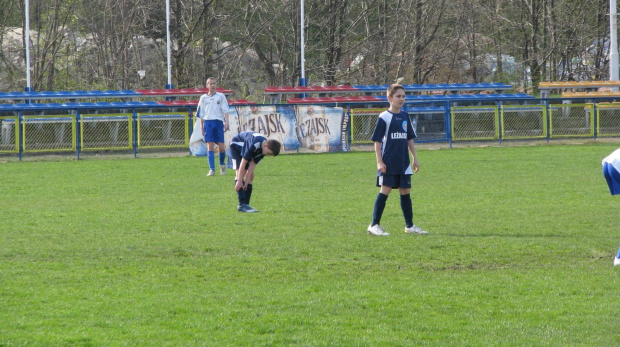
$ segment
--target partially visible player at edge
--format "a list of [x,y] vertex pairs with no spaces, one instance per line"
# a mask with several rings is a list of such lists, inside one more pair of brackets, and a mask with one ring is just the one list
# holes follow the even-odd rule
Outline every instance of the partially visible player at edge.
[[[617,149],[602,160],[603,174],[607,182],[611,195],[620,195],[620,148]],[[620,247],[618,252],[614,259],[614,266],[620,265]]]
[[209,170],[207,176],[211,176],[215,175],[215,159],[214,150],[216,142],[219,150],[219,156],[220,172],[223,176],[226,171],[225,160],[226,150],[226,146],[224,142],[224,132],[229,129],[229,107],[225,95],[216,91],[217,83],[215,77],[209,77],[205,85],[208,89],[208,93],[201,96],[197,107],[196,116],[202,119],[203,132],[204,140],[207,145],[207,155]]
[[[413,215],[412,204],[410,195],[412,174],[419,171],[419,165],[413,140],[416,136],[407,112],[401,111],[405,101],[405,88],[398,84],[391,84],[387,90],[387,97],[390,104],[389,109],[381,113],[377,120],[375,129],[372,135],[377,163],[377,180],[376,184],[380,189],[375,201],[372,221],[367,230],[370,235],[385,236],[390,235],[380,225],[381,218],[389,195],[393,188],[398,188],[400,196],[400,204],[405,221],[405,233],[420,234],[428,234],[424,230],[413,224]],[[413,157],[413,172],[410,161],[409,151]]]
[[238,198],[238,211],[246,213],[259,212],[249,205],[253,189],[254,172],[257,164],[266,156],[277,156],[281,148],[281,143],[273,139],[268,139],[259,133],[250,131],[244,131],[233,137],[230,143],[230,156],[233,164],[233,168],[236,172],[235,183],[235,188]]

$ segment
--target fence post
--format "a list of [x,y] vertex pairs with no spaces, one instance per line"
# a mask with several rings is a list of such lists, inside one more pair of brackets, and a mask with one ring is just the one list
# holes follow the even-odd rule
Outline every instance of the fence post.
[[448,101],[446,101],[445,104],[444,119],[444,123],[446,136],[446,140],[447,140],[449,144],[449,148],[452,148],[452,143],[451,122],[451,103]]
[[546,98],[544,100],[546,112],[546,117],[545,121],[547,125],[547,140],[548,144],[550,142],[551,130],[551,123],[550,119],[551,115],[551,109],[549,104],[549,100],[550,99]]
[[593,134],[593,139],[597,140],[598,131],[597,133],[598,123],[598,112],[597,99],[594,99],[593,102],[593,116],[592,114],[593,119],[593,121],[592,119],[594,129]]
[[498,139],[500,146],[502,142],[502,104],[500,100],[496,101],[497,113],[497,120],[496,118],[498,129]]
[[19,161],[22,161],[23,149],[23,138],[22,134],[23,132],[22,126],[23,116],[23,110],[19,110],[21,111],[18,111],[18,118],[16,126],[17,127],[18,145],[18,153]]
[[347,139],[349,151],[351,150],[352,141],[351,136],[351,126],[352,122],[351,109],[351,105],[349,104],[348,103],[346,111],[348,115],[349,121],[347,125]]
[[81,115],[79,110],[76,110],[75,116],[76,118],[76,130],[75,128],[76,134],[76,147],[77,157],[78,161],[80,159],[81,143],[81,133],[82,127],[81,123],[82,123]]
[[132,120],[133,130],[132,128],[133,139],[132,143],[134,152],[134,158],[137,158],[138,137],[138,128],[137,130],[138,125],[137,112],[135,107],[133,107],[132,110]]

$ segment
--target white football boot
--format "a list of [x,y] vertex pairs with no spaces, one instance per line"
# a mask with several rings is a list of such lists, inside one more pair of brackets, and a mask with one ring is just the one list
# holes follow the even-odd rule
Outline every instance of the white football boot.
[[389,236],[389,233],[385,232],[379,224],[375,224],[374,226],[370,224],[367,230],[369,234],[377,236]]
[[405,227],[405,233],[412,234],[419,234],[424,235],[428,234],[428,232],[415,225],[410,226],[412,227]]

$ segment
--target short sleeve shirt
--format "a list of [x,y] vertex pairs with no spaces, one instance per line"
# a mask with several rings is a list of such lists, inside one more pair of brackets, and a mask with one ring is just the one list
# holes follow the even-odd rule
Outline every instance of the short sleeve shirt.
[[[408,113],[402,111],[396,114],[386,110],[380,114],[377,120],[375,128],[371,138],[375,142],[381,142],[382,159],[386,167],[386,173],[383,175],[409,175],[413,174],[411,166],[408,145],[408,140],[416,138],[416,135],[409,117]],[[378,170],[378,175],[382,174]]]
[[246,159],[248,162],[253,161],[257,164],[264,158],[262,151],[262,143],[268,139],[259,133],[251,131],[244,131],[233,137],[230,143],[231,149],[235,150],[240,153],[241,157]]
[[616,170],[616,171],[620,172],[620,148],[618,149],[617,149],[609,155],[602,160],[603,166],[606,162],[613,166]]
[[225,115],[229,110],[229,106],[227,102],[226,96],[221,93],[217,92],[211,96],[208,93],[201,96],[198,104],[197,115],[200,118],[204,120],[218,120],[225,121]]

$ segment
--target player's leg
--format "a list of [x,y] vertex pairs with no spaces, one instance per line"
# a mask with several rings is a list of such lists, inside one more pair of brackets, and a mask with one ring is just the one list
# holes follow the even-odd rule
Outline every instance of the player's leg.
[[428,233],[417,226],[413,223],[413,216],[412,203],[410,194],[411,188],[411,175],[402,175],[399,180],[399,184],[400,204],[403,215],[405,222],[405,233],[422,234],[426,234]]
[[392,188],[386,187],[386,189],[382,189],[377,195],[374,206],[372,224],[370,225],[380,224],[381,219],[386,205],[386,202],[389,196],[389,192]]
[[[237,186],[237,182],[241,182],[244,180],[240,176],[239,164],[241,163],[241,156],[240,152],[233,147],[231,147],[229,152],[230,152],[231,159],[233,168],[235,171],[235,187]],[[236,191],[238,199],[238,203],[237,210],[241,212],[246,212],[247,200],[244,189],[240,189]]]
[[[238,208],[237,206],[238,211],[245,212],[244,210],[246,205],[247,205],[247,200],[246,191],[243,189],[238,189],[240,190],[236,191],[238,199]],[[234,170],[236,171],[235,186],[237,185],[237,182],[242,181],[239,174],[239,170],[238,169]],[[233,163],[233,167],[235,166]]]
[[400,204],[404,219],[406,228],[411,228],[413,225],[413,218],[412,203],[410,195],[410,188],[399,188]]
[[224,142],[224,123],[221,121],[214,121],[215,123],[213,129],[213,141],[217,143],[219,151],[219,161],[221,172],[221,174],[225,174],[226,170],[225,160],[226,154],[226,146]]
[[207,155],[209,170],[208,176],[213,176],[215,173],[215,158],[214,151],[215,143],[219,142],[216,133],[217,121],[211,120],[206,120],[203,127],[204,135],[204,140],[207,145]]
[[620,194],[620,173],[609,163],[604,163],[603,168],[603,173],[609,187],[611,195],[616,195]]
[[[259,211],[255,209],[250,206],[250,202],[252,194],[253,189],[253,185],[254,173],[248,174],[247,171],[246,172],[246,177],[244,177],[245,187],[246,185],[245,194],[245,199],[248,210],[247,212],[257,212]],[[246,171],[249,168],[250,164],[249,162],[247,166],[246,167]]]
[[225,161],[226,157],[226,147],[225,143],[221,142],[218,143],[219,153],[219,161],[221,174],[224,175],[226,172],[226,165]]
[[377,177],[377,184],[380,188],[380,192],[377,194],[374,205],[373,210],[372,222],[368,228],[368,233],[378,236],[386,236],[390,234],[386,232],[380,227],[381,220],[386,204],[386,202],[392,189],[392,185],[391,181],[393,176],[384,176],[382,175]]

